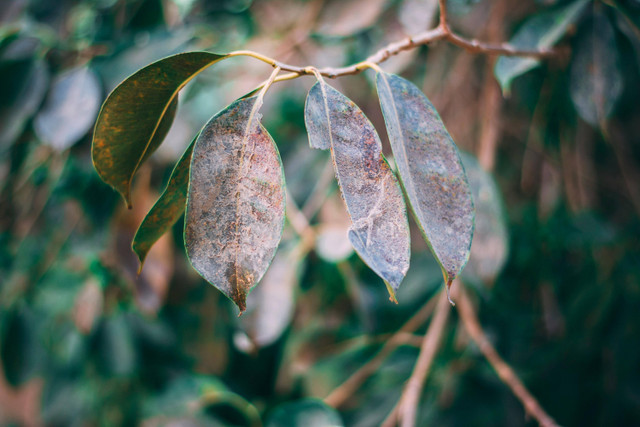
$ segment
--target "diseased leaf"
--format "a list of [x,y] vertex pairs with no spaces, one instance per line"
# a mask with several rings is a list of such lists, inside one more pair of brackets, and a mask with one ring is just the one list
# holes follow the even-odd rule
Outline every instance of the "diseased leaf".
[[623,83],[614,31],[606,15],[598,13],[594,15],[593,20],[585,25],[579,33],[570,70],[570,95],[577,112],[582,118],[593,126],[598,127],[611,115],[617,101],[622,93]]
[[141,271],[146,257],[153,244],[177,222],[184,212],[186,205],[189,177],[189,169],[194,145],[197,137],[189,145],[174,168],[164,191],[151,209],[147,214],[138,229],[134,237],[132,244],[132,248],[138,257],[140,264],[139,271]]
[[291,322],[295,305],[294,294],[298,283],[301,258],[296,246],[288,248],[281,248],[275,256],[270,267],[264,276],[259,286],[247,297],[247,311],[239,320],[241,328],[249,339],[252,345],[249,349],[260,348],[271,344],[279,338]]
[[59,151],[65,150],[74,144],[91,129],[99,108],[101,99],[101,91],[98,79],[94,72],[87,66],[70,70],[54,79],[45,105],[35,118],[34,127],[39,138]]
[[491,174],[484,170],[473,156],[467,153],[461,153],[461,157],[473,194],[476,211],[476,224],[468,263],[462,273],[462,277],[480,281],[490,285],[503,268],[508,256],[509,248],[509,240],[506,215],[502,197],[499,189]]
[[323,81],[319,81],[311,89],[306,100],[305,121],[311,147],[325,149],[330,148],[338,182],[352,223],[348,233],[350,242],[363,261],[384,280],[393,300],[397,290],[409,267],[410,251],[409,227],[402,192],[397,180],[382,154],[382,146],[377,132],[361,110],[349,99]]
[[340,427],[344,425],[337,411],[324,403],[320,400],[308,398],[280,405],[272,413],[265,427],[298,427],[302,426],[309,427]]
[[120,84],[108,97],[101,109],[94,132],[92,155],[94,165],[101,178],[119,192],[124,198],[128,206],[131,207],[130,192],[131,181],[140,164],[150,156],[160,144],[170,128],[177,106],[177,94],[182,87],[204,69],[227,56],[207,52],[190,52],[172,56],[153,63],[135,73]]
[[193,266],[202,276],[236,303],[242,313],[246,308],[246,297],[252,287],[260,281],[273,258],[280,239],[284,223],[284,178],[282,165],[277,148],[270,135],[260,123],[259,109],[261,101],[258,96],[238,100],[212,118],[202,131],[196,142],[192,156],[185,226],[185,242],[188,256]]
[[380,102],[399,175],[418,224],[434,255],[440,264],[448,286],[461,271],[468,259],[473,232],[475,211],[470,188],[456,147],[434,107],[421,90],[410,82],[396,75],[378,71],[376,81]]
[[[591,2],[588,0],[577,0],[563,8],[543,12],[528,19],[519,29],[508,44],[520,49],[536,49],[549,48],[556,44],[564,35],[570,25],[576,21],[584,7]],[[517,77],[537,67],[540,63],[539,59],[523,57],[508,57],[500,56],[497,61],[494,69],[494,73],[505,94],[509,94],[512,81]]]

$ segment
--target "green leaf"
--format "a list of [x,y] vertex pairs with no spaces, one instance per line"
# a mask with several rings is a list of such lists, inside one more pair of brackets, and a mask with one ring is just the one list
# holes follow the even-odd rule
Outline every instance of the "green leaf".
[[151,209],[144,218],[133,239],[132,248],[138,257],[140,264],[139,271],[141,271],[146,257],[153,244],[177,222],[184,212],[186,204],[189,178],[189,169],[194,145],[197,137],[189,145],[174,168],[164,191]]
[[410,82],[396,75],[380,72],[376,76],[377,90],[399,176],[419,227],[443,271],[448,286],[460,272],[469,256],[474,226],[475,211],[471,192],[457,148],[434,107],[421,90]]
[[492,283],[505,265],[509,251],[509,239],[506,214],[502,197],[499,189],[491,174],[483,169],[474,156],[467,153],[461,153],[461,157],[473,194],[476,211],[476,223],[469,261],[461,275],[472,280],[478,280],[484,283]]
[[45,105],[35,118],[34,125],[36,133],[40,139],[60,151],[68,148],[85,135],[91,128],[99,109],[101,98],[100,82],[94,72],[89,67],[80,67],[68,71],[54,79]]
[[344,425],[338,412],[321,401],[316,399],[304,399],[297,401],[284,404],[274,409],[265,427],[339,427]]
[[[560,40],[566,32],[569,26],[576,21],[584,7],[591,1],[587,0],[577,0],[563,8],[550,11],[543,12],[528,19],[519,29],[508,44],[520,49],[537,49],[550,48]],[[507,57],[501,56],[497,61],[494,69],[494,73],[505,95],[509,94],[512,81],[517,77],[537,67],[540,63],[539,59],[522,57]]]
[[578,34],[577,41],[570,69],[570,95],[578,114],[587,122],[596,127],[601,126],[612,113],[616,103],[622,93],[623,87],[623,79],[620,69],[618,52],[613,28],[605,15],[600,13],[594,15],[593,20],[585,25]]
[[330,150],[337,178],[352,224],[348,232],[349,240],[363,261],[385,281],[391,297],[395,302],[395,293],[409,268],[410,250],[410,239],[407,215],[401,189],[396,178],[382,154],[382,146],[376,130],[361,110],[349,99],[320,79],[309,91],[305,108],[305,121],[311,147]]
[[184,236],[188,256],[195,269],[208,281],[236,303],[242,313],[246,308],[246,297],[251,288],[260,281],[272,260],[281,237],[284,221],[285,185],[281,159],[274,141],[261,124],[258,111],[263,101],[257,96],[238,100],[212,118],[202,131],[196,142],[192,156]]
[[177,95],[180,89],[204,69],[227,56],[206,52],[191,52],[171,56],[151,64],[135,73],[120,84],[108,97],[102,107],[95,127],[92,150],[93,163],[100,177],[120,193],[131,208],[130,192],[131,182],[140,164],[154,152],[167,134],[173,120],[177,106]]

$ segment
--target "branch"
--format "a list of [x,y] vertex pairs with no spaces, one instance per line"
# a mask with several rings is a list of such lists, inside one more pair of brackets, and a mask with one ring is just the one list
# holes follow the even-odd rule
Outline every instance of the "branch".
[[430,299],[390,338],[373,358],[355,372],[345,381],[328,395],[324,400],[327,405],[337,408],[343,405],[369,377],[377,371],[387,357],[391,355],[396,348],[407,343],[407,334],[413,332],[423,324],[434,310],[438,294]]
[[245,50],[231,52],[228,56],[250,56],[273,66],[292,73],[286,79],[294,78],[304,75],[310,75],[316,72],[325,77],[332,78],[360,73],[372,65],[376,65],[401,52],[408,50],[440,40],[445,40],[472,53],[482,53],[494,55],[516,56],[542,58],[553,56],[557,51],[549,49],[529,50],[520,50],[506,43],[498,44],[492,44],[473,39],[467,39],[453,32],[449,26],[447,16],[446,0],[439,0],[440,6],[440,22],[437,27],[419,34],[387,45],[363,61],[345,67],[317,69],[311,66],[302,67],[284,63],[256,52]]
[[398,417],[401,423],[402,427],[414,427],[416,424],[416,418],[419,400],[426,380],[440,343],[450,310],[450,306],[447,294],[441,293],[433,319],[424,338],[419,356],[415,366],[413,372],[406,385],[398,405]]
[[553,427],[558,426],[554,419],[549,416],[537,401],[526,388],[510,366],[502,359],[487,338],[480,324],[471,302],[465,290],[460,286],[458,301],[458,311],[460,319],[471,338],[475,343],[501,379],[512,391],[516,397],[520,400],[524,407],[526,412],[538,421],[541,426],[548,427]]

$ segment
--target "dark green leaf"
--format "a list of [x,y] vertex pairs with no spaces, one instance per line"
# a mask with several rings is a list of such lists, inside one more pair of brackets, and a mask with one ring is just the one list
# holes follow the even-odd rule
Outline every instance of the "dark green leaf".
[[614,31],[605,14],[596,14],[591,22],[586,25],[578,35],[577,43],[571,65],[570,74],[570,92],[573,103],[577,111],[582,118],[593,126],[600,126],[612,113],[616,103],[622,93],[623,83]]
[[506,216],[500,191],[491,174],[484,170],[472,155],[465,153],[460,153],[473,194],[476,211],[476,223],[469,261],[462,274],[464,278],[469,278],[487,283],[493,282],[504,266],[509,252],[509,240]]
[[323,81],[319,81],[311,89],[308,95],[305,108],[305,121],[311,147],[323,149],[330,148],[338,182],[352,223],[348,233],[349,240],[365,263],[384,280],[393,300],[397,290],[409,267],[410,251],[410,239],[407,215],[401,189],[395,176],[384,158],[379,137],[373,126],[360,109],[349,99]]
[[378,94],[398,172],[418,224],[425,238],[441,267],[448,285],[459,274],[468,259],[473,232],[475,211],[470,188],[455,144],[434,107],[421,90],[410,82],[396,75],[379,72],[376,79]]
[[56,149],[61,151],[71,146],[87,133],[93,124],[99,108],[101,99],[100,85],[97,76],[89,67],[80,67],[69,71],[54,79],[45,105],[35,118],[34,127],[39,138]]
[[272,260],[280,239],[284,223],[284,176],[281,160],[276,146],[271,137],[261,124],[258,110],[262,103],[260,97],[250,97],[236,101],[212,118],[202,131],[196,142],[192,156],[185,226],[185,242],[188,255],[193,266],[203,277],[236,303],[242,313],[246,308],[246,297],[251,288],[260,281]]
[[203,70],[227,56],[204,52],[190,52],[169,57],[156,62],[138,71],[121,83],[109,96],[103,105],[96,124],[93,141],[92,154],[94,165],[101,178],[119,192],[131,207],[130,192],[131,181],[140,164],[150,156],[160,144],[170,128],[177,106],[177,94],[182,87]]
[[339,427],[344,425],[338,412],[321,401],[314,399],[304,399],[281,405],[273,411],[265,427]]
[[100,351],[102,366],[106,374],[112,376],[128,376],[135,372],[138,357],[133,334],[126,315],[121,312],[117,312],[109,317],[105,318],[100,331]]
[[174,225],[183,214],[186,206],[187,194],[189,178],[189,167],[196,138],[190,144],[174,168],[164,191],[151,209],[147,214],[138,229],[133,239],[132,248],[139,258],[141,271],[147,254],[155,242]]
[[[559,41],[566,32],[568,28],[578,17],[589,0],[577,0],[563,8],[543,12],[528,19],[520,28],[508,43],[520,49],[534,49],[549,48]],[[538,59],[522,57],[507,57],[501,56],[496,63],[494,73],[505,94],[509,94],[512,81],[517,77],[537,67],[540,63]]]

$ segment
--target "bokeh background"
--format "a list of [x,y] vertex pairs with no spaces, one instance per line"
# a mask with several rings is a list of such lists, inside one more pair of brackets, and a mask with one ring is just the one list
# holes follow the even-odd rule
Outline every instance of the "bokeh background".
[[[421,0],[1,0],[0,11],[0,425],[39,426],[194,425],[296,425],[295,417],[312,417],[351,426],[378,426],[395,404],[413,368],[426,324],[417,329],[335,412],[308,398],[324,398],[373,356],[398,328],[443,287],[441,273],[418,232],[413,233],[412,267],[398,294],[399,305],[390,304],[384,284],[353,253],[346,238],[348,222],[326,153],[308,148],[302,112],[312,77],[274,84],[265,100],[264,122],[282,153],[288,190],[317,237],[309,252],[299,256],[300,237],[288,223],[277,258],[242,319],[233,304],[199,277],[185,260],[181,222],[152,249],[141,275],[129,244],[139,223],[164,187],[173,166],[194,135],[213,114],[269,77],[270,67],[249,57],[223,61],[201,75],[181,93],[179,111],[169,136],[134,181],[136,206],[131,212],[93,170],[90,155],[91,131],[101,102],[121,80],[148,63],[174,53],[203,49],[219,53],[248,48],[296,65],[339,66],[359,61],[388,43],[435,26],[438,2]],[[476,237],[484,245],[475,251],[464,280],[488,337],[544,407],[562,425],[640,425],[640,3],[636,0],[590,1],[559,43],[560,54],[514,80],[509,96],[504,97],[493,73],[496,57],[470,54],[444,42],[401,53],[381,66],[414,81],[434,103],[460,149],[472,154],[466,166],[484,179],[487,213]],[[454,308],[420,402],[418,425],[534,425],[507,386],[503,384],[466,333]],[[528,19],[572,4],[562,0],[449,0],[451,26],[462,35],[495,42],[509,40]],[[386,152],[390,152],[370,72],[329,81],[364,110],[381,134]],[[599,42],[604,56],[592,63],[584,53]],[[594,84],[601,98],[588,97]]]

